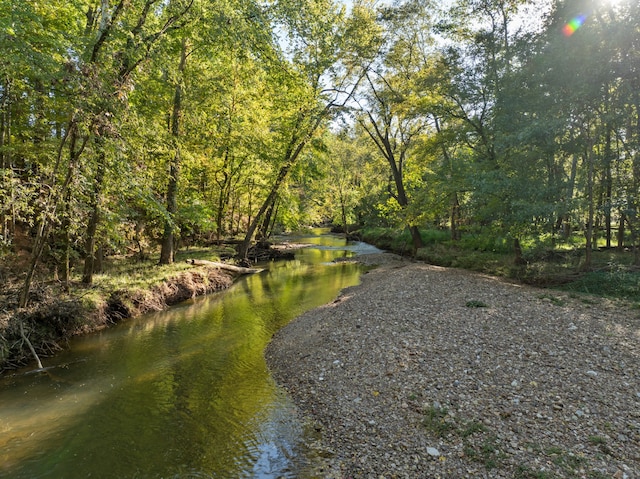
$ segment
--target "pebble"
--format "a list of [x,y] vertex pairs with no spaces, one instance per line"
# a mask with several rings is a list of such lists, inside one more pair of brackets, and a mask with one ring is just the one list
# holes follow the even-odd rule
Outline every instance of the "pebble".
[[427,454],[433,457],[439,457],[440,455],[440,454],[439,450],[433,447],[427,447]]
[[[306,313],[278,332],[264,354],[276,380],[286,388],[305,419],[322,424],[320,444],[336,453],[323,457],[326,461],[324,478],[471,478],[514,479],[518,470],[535,477],[606,477],[620,479],[640,479],[640,458],[637,453],[640,436],[640,377],[637,373],[640,344],[635,333],[640,329],[638,314],[618,305],[613,309],[597,306],[584,307],[579,300],[568,299],[568,308],[554,308],[553,317],[536,296],[539,290],[506,284],[472,273],[407,262],[395,264],[396,269],[372,270],[341,302]],[[475,298],[491,298],[491,308],[479,311],[461,307],[458,300],[472,293]],[[438,431],[438,423],[427,424],[426,415],[445,410],[434,418],[448,427]],[[590,438],[602,437],[613,454],[608,453]],[[304,354],[311,358],[303,363],[290,360]]]

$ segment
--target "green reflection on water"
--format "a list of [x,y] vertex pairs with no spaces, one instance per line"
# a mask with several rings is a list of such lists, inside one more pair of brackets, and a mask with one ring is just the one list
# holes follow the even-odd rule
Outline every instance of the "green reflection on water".
[[[341,289],[358,283],[359,269],[355,264],[323,264],[347,252],[309,248],[300,253],[298,260],[271,264],[266,272],[239,280],[230,290],[184,303],[167,311],[140,318],[95,335],[77,339],[70,350],[49,361],[54,367],[46,374],[20,375],[0,381],[0,476],[20,478],[131,477],[309,477],[304,451],[299,450],[302,432],[290,413],[289,399],[273,383],[263,358],[263,349],[275,331],[306,310],[331,301]],[[330,238],[330,247],[339,246],[334,238]]]

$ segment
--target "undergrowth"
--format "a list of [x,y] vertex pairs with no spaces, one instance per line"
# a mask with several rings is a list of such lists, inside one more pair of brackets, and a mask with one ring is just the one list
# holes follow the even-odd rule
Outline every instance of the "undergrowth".
[[[584,294],[630,301],[640,308],[640,268],[633,266],[633,252],[610,249],[593,250],[591,271],[583,272],[584,252],[579,236],[573,236],[563,242],[549,236],[525,238],[521,240],[523,264],[515,264],[512,240],[499,235],[466,233],[459,241],[451,241],[448,230],[421,230],[424,247],[415,252],[415,258],[433,265],[471,270],[511,279],[540,287],[558,289],[577,295]],[[413,254],[411,238],[407,229],[396,229],[378,227],[359,230],[362,240],[386,250],[405,255]]]
[[231,281],[229,277],[212,270],[204,271],[187,263],[186,258],[203,259],[214,261],[219,259],[220,251],[208,249],[179,252],[173,264],[161,266],[154,260],[139,261],[129,257],[108,258],[104,265],[104,272],[94,275],[93,285],[81,285],[79,273],[72,277],[70,292],[66,292],[62,282],[40,277],[34,282],[30,296],[31,300],[28,308],[12,315],[8,312],[16,309],[20,283],[14,280],[10,287],[6,286],[0,312],[0,346],[0,374],[7,369],[13,369],[26,365],[32,358],[21,331],[25,331],[39,356],[46,357],[56,352],[72,336],[83,331],[93,331],[111,322],[182,301],[195,295],[228,287]]

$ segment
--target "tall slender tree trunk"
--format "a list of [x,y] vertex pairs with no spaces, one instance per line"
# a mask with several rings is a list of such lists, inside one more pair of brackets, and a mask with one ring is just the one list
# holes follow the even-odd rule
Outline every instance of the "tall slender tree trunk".
[[[275,201],[281,187],[288,175],[289,171],[296,162],[307,143],[313,136],[318,128],[326,117],[332,106],[330,103],[313,119],[305,134],[300,136],[297,135],[298,131],[294,131],[294,135],[291,139],[284,155],[284,164],[280,169],[268,195],[261,207],[249,225],[243,241],[238,247],[238,256],[246,261],[247,256],[253,237],[267,210]],[[304,113],[301,113],[296,121],[298,127],[302,124],[305,117]]]
[[[38,263],[41,257],[53,222],[52,218],[60,202],[60,198],[65,196],[72,178],[76,171],[77,162],[82,154],[89,137],[84,137],[81,141],[79,147],[77,144],[79,140],[76,121],[72,119],[67,135],[62,139],[58,155],[57,161],[51,176],[49,192],[42,211],[42,216],[36,236],[33,243],[31,258],[28,266],[19,300],[19,307],[24,308],[27,306],[34,273]],[[57,181],[56,177],[63,153],[63,148],[68,139],[69,145],[69,159],[65,177],[61,184],[57,188]]]
[[624,249],[625,224],[625,217],[624,213],[621,213],[620,216],[618,225],[617,244],[617,248],[619,251],[623,251]]
[[[0,170],[1,180],[7,184],[2,186],[10,191],[13,196],[12,178],[13,174],[9,153],[9,149],[4,148],[9,145],[11,134],[11,121],[9,96],[11,87],[10,81],[6,80],[2,86],[2,99],[0,102]],[[16,231],[9,226],[13,223],[10,218],[14,217],[4,206],[0,210],[0,234],[2,241],[6,244],[10,243],[10,238]]]
[[230,190],[227,186],[229,182],[228,175],[225,170],[223,173],[224,178],[223,179],[222,185],[219,185],[218,200],[216,216],[216,231],[217,241],[220,243],[222,239],[224,228],[224,219],[227,208],[229,202]]
[[253,236],[257,229],[267,210],[274,202],[281,186],[286,178],[290,169],[293,165],[295,158],[289,161],[280,169],[275,181],[272,186],[270,191],[266,199],[248,227],[245,237],[238,249],[238,254],[240,258],[247,259],[248,252],[250,247]]
[[[404,185],[402,171],[396,162],[394,156],[391,156],[391,159],[387,158],[391,167],[397,193],[396,199],[399,205],[404,209],[408,208],[409,202]],[[413,252],[414,256],[418,249],[423,247],[423,242],[418,227],[414,225],[408,225],[412,240]]]
[[[640,155],[636,151],[632,159],[632,191],[634,192],[630,197],[631,203],[629,210],[632,212],[627,216],[627,220],[631,236],[632,246],[634,254],[634,266],[640,266],[640,236],[638,230],[639,215],[638,211],[640,208],[640,198],[638,198],[638,192],[640,192]],[[636,115],[636,122],[635,129],[636,141],[640,140],[640,102],[637,90],[635,93]]]
[[180,142],[180,123],[182,112],[182,77],[186,65],[188,41],[186,37],[182,40],[181,56],[178,71],[178,81],[175,88],[170,131],[175,147],[175,151],[169,166],[169,176],[166,197],[166,206],[168,217],[165,223],[159,264],[169,264],[173,263],[175,254],[175,215],[177,211],[177,195],[181,158],[179,142]]
[[[460,239],[460,233],[458,228],[458,224],[460,219],[460,205],[457,191],[453,191],[451,196],[450,227],[451,238],[454,242]],[[453,176],[453,162],[445,143],[441,141],[441,148],[443,156],[450,168],[451,176]],[[441,133],[440,120],[435,116],[434,121],[437,133]]]
[[256,235],[256,239],[259,241],[265,241],[269,239],[270,233],[269,233],[272,217],[274,214],[275,206],[277,202],[277,195],[272,204],[270,204],[265,213],[261,224]]
[[607,130],[605,148],[605,180],[604,190],[605,202],[604,200],[605,224],[606,247],[610,249],[612,238],[612,207],[613,199],[612,195],[613,193],[612,164],[612,145],[611,130],[609,127]]
[[[573,155],[572,160],[569,181],[568,180],[565,196],[565,204],[569,205],[573,197],[577,172],[578,163],[579,159],[578,155]],[[562,235],[565,240],[568,239],[571,233],[571,226],[568,213],[567,211],[564,211],[562,215]]]
[[522,265],[526,264],[526,262],[523,257],[523,254],[521,244],[519,240],[519,238],[514,238],[514,243],[513,241],[515,257],[514,258],[514,264],[519,266]]
[[345,234],[349,235],[349,226],[347,221],[346,200],[346,196],[345,187],[339,179],[338,191],[339,195],[340,207],[341,220]]
[[592,266],[593,238],[594,226],[594,215],[595,211],[594,204],[594,170],[595,168],[592,148],[590,144],[584,158],[587,162],[587,176],[586,195],[588,203],[588,214],[584,232],[585,238],[585,261],[581,268],[585,271],[589,271]]
[[[381,153],[387,161],[390,167],[394,184],[396,188],[396,194],[390,192],[402,209],[406,209],[409,203],[404,184],[403,177],[403,166],[405,159],[406,148],[409,144],[408,140],[402,141],[402,147],[399,149],[392,143],[393,141],[389,134],[390,124],[390,118],[386,118],[382,124],[378,124],[371,113],[367,113],[372,126],[367,126],[363,121],[361,124],[367,133],[376,145]],[[406,224],[409,230],[411,235],[413,247],[413,253],[423,246],[422,239],[417,226],[410,224]],[[399,151],[399,158],[397,154]]]
[[[634,207],[631,214],[627,216],[627,220],[629,227],[634,257],[633,264],[636,266],[640,266],[640,236],[639,232],[640,222],[640,218],[637,210],[640,206],[640,199],[636,198],[635,199],[633,206]],[[633,190],[637,192],[640,191],[640,155],[636,154],[634,157],[632,166],[633,174]]]
[[85,247],[85,258],[82,281],[85,284],[92,284],[95,267],[96,239],[97,230],[100,220],[100,205],[103,186],[106,168],[106,159],[104,131],[99,132],[94,141],[97,151],[98,158],[94,183],[89,205],[91,210],[91,215],[87,227]]
[[70,233],[71,225],[71,189],[68,189],[65,195],[63,202],[62,229],[64,233],[65,252],[64,257],[64,278],[63,282],[65,291],[70,292],[71,274],[71,231]]
[[460,240],[460,231],[458,227],[460,219],[460,205],[457,192],[454,191],[452,195],[450,220],[451,238],[454,242]]
[[172,264],[175,258],[175,228],[174,221],[177,208],[177,196],[180,162],[180,151],[179,146],[176,146],[175,154],[172,158],[170,165],[170,169],[166,197],[166,210],[169,217],[165,220],[160,257],[159,264]]

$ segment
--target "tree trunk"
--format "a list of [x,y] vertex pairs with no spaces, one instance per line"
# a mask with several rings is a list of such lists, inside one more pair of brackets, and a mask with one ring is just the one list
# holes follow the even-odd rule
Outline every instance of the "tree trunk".
[[[405,188],[404,187],[402,171],[397,165],[395,161],[389,160],[391,167],[395,184],[396,185],[397,195],[396,199],[399,205],[404,209],[406,209],[409,203]],[[409,225],[409,230],[412,238],[413,250],[414,256],[418,249],[423,247],[423,242],[417,226],[413,225]]]
[[275,181],[266,199],[263,203],[260,209],[250,224],[246,233],[244,239],[238,248],[238,256],[243,259],[247,259],[248,251],[254,234],[266,211],[273,203],[279,191],[280,187],[286,178],[291,167],[295,161],[296,158],[292,158],[281,168]]
[[187,259],[186,262],[193,265],[198,266],[208,266],[243,275],[248,274],[254,274],[263,271],[263,269],[255,268],[248,268],[224,263],[218,262],[214,262],[206,260],[194,259]]
[[177,208],[177,192],[180,161],[180,148],[176,147],[175,153],[171,161],[169,177],[166,196],[166,208],[168,217],[165,221],[161,249],[159,264],[167,265],[173,263],[175,256],[175,236],[174,232],[175,228],[174,221]]
[[586,195],[588,203],[588,215],[585,227],[584,236],[585,234],[585,260],[582,266],[583,271],[587,271],[591,270],[592,264],[593,241],[594,221],[594,196],[593,192],[594,186],[594,161],[592,148],[590,146],[585,156],[585,160],[588,162],[587,169],[588,169],[586,191]]
[[[579,159],[578,155],[573,155],[572,160],[569,181],[568,180],[565,196],[565,204],[568,205],[573,197],[577,172],[578,163]],[[562,227],[562,231],[563,239],[568,239],[571,233],[571,226],[568,213],[567,211],[564,211],[562,215],[563,220]]]
[[340,193],[340,200],[341,206],[340,204],[341,212],[341,219],[343,226],[344,231],[348,236],[349,232],[349,226],[347,221],[346,206],[346,202],[341,188]]
[[[61,198],[66,194],[70,183],[75,172],[77,163],[88,141],[88,136],[81,141],[81,145],[77,147],[78,139],[78,134],[75,121],[72,119],[67,135],[62,139],[55,167],[51,175],[49,192],[43,207],[41,221],[35,238],[33,243],[32,252],[29,265],[27,270],[19,300],[19,307],[24,308],[27,306],[32,282],[36,267],[42,255],[53,220],[52,217],[57,208]],[[56,176],[59,165],[67,138],[69,142],[69,160],[65,178],[58,188],[56,188]]]
[[618,229],[617,242],[617,248],[619,251],[623,251],[624,249],[625,224],[625,217],[624,213],[621,213],[619,221]]
[[277,200],[277,196],[276,196],[265,212],[263,220],[260,226],[256,235],[256,239],[259,241],[265,241],[270,237],[269,231],[272,217],[274,213],[275,207]]
[[228,176],[227,171],[223,172],[224,178],[222,185],[219,185],[218,202],[218,209],[216,213],[216,234],[218,243],[220,243],[222,239],[224,227],[224,217],[225,213],[229,200],[229,189],[227,188],[228,180]]
[[31,342],[25,332],[24,327],[24,322],[22,319],[20,322],[20,332],[22,339],[26,342],[29,349],[37,363],[38,369],[43,369],[43,367],[42,363]]
[[185,69],[187,56],[187,48],[188,42],[185,37],[182,42],[181,55],[178,71],[178,79],[175,90],[170,128],[170,132],[175,144],[175,152],[170,163],[170,167],[166,198],[166,207],[168,217],[165,222],[159,264],[169,264],[173,263],[175,254],[175,215],[177,211],[177,194],[181,159],[179,142],[180,132],[180,122],[182,111],[182,75]]
[[520,243],[519,238],[514,238],[514,254],[515,252],[514,264],[519,266],[522,265],[526,264],[526,262],[523,257],[522,252],[521,244]]
[[106,159],[104,131],[100,131],[96,137],[94,142],[96,147],[98,156],[96,173],[94,181],[94,188],[91,196],[90,203],[91,215],[87,227],[85,247],[85,258],[82,281],[85,284],[92,284],[95,267],[95,256],[96,234],[100,219],[100,204],[106,168]]
[[64,288],[69,293],[71,284],[71,234],[70,230],[71,226],[71,192],[68,188],[63,203],[63,211],[62,228],[64,232],[65,253],[64,256]]
[[423,242],[418,227],[414,225],[410,226],[409,227],[410,233],[411,233],[413,249],[413,254],[415,257],[415,253],[416,255],[418,249],[423,247]]
[[[400,149],[399,154],[399,159],[397,156],[398,148],[392,143],[393,139],[389,137],[389,124],[385,123],[381,126],[376,122],[371,113],[367,113],[372,126],[370,127],[361,122],[361,124],[367,133],[389,164],[396,189],[396,195],[389,191],[402,209],[406,209],[409,203],[403,180],[403,168],[405,152],[408,146],[408,140],[402,146],[405,150]],[[408,226],[412,239],[414,253],[424,245],[417,226],[408,224]]]
[[606,247],[611,248],[612,232],[612,205],[613,201],[612,194],[613,187],[612,170],[612,145],[611,130],[609,127],[607,130],[605,148],[605,186],[604,190],[605,200],[604,208],[605,216]]
[[[244,239],[238,248],[238,256],[246,261],[249,248],[255,232],[269,206],[273,204],[279,192],[281,186],[284,182],[291,168],[295,163],[309,140],[312,138],[316,131],[328,114],[333,105],[329,104],[319,112],[308,127],[305,134],[301,136],[297,135],[298,131],[294,130],[294,135],[290,141],[284,156],[284,164],[280,169],[273,185],[267,197],[258,212],[249,225]],[[303,122],[305,115],[302,113],[298,117],[297,124],[298,128]]]
[[15,173],[13,169],[13,161],[10,150],[12,131],[12,121],[10,95],[11,93],[11,82],[8,78],[3,85],[3,93],[2,100],[0,104],[0,174],[2,174],[2,181],[7,181],[6,187],[10,192],[11,203],[10,208],[5,209],[0,207],[0,234],[3,243],[9,244],[16,231],[15,192],[13,182],[13,178]]
[[451,232],[451,240],[456,241],[460,240],[460,232],[458,226],[460,219],[460,205],[458,197],[457,192],[453,192],[451,204],[450,226]]

